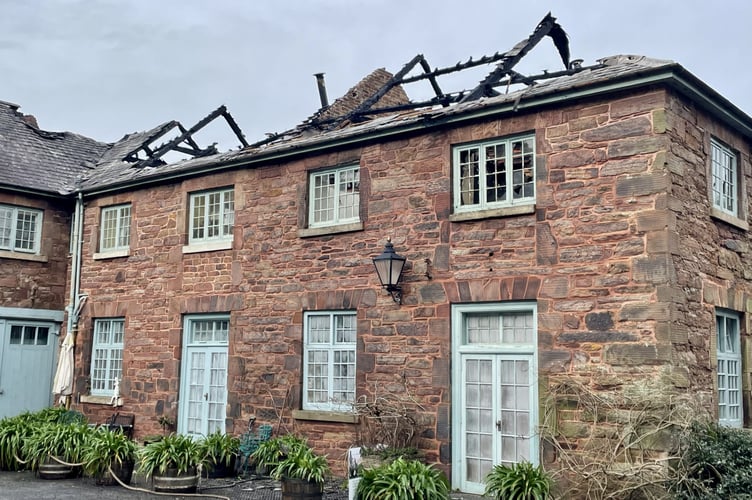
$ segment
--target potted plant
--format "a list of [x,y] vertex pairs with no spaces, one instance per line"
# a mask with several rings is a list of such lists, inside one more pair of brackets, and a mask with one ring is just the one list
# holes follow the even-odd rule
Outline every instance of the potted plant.
[[31,435],[35,427],[30,414],[26,413],[21,415],[0,420],[0,470],[20,470],[24,468],[24,463],[22,447],[26,438]]
[[551,480],[541,466],[535,466],[529,462],[523,461],[510,466],[502,465],[496,465],[486,477],[485,481],[486,485],[485,495],[498,499],[531,500],[545,500],[550,498]]
[[136,443],[130,439],[123,432],[102,426],[97,428],[90,436],[82,457],[85,471],[96,478],[97,484],[108,485],[118,484],[118,480],[123,483],[130,484],[138,449]]
[[217,431],[209,434],[200,442],[204,455],[204,460],[208,470],[209,477],[229,477],[234,471],[235,465],[240,448],[240,439],[224,433]]
[[282,494],[284,499],[321,499],[323,495],[323,484],[330,472],[328,462],[325,456],[315,454],[304,438],[292,435],[285,435],[260,443],[257,449],[251,456],[257,465],[268,467],[270,476],[282,482]]
[[357,487],[357,498],[361,500],[398,500],[402,499],[425,500],[436,500],[449,498],[450,486],[445,474],[439,470],[418,460],[410,460],[402,457],[398,457],[393,460],[380,466],[361,470],[361,477]]
[[80,469],[81,455],[92,431],[85,422],[62,423],[44,423],[36,427],[31,434],[24,441],[22,451],[32,469],[38,471],[40,477],[47,479],[59,479],[77,476]]
[[175,493],[186,493],[195,492],[198,484],[199,476],[197,472],[198,465],[202,464],[204,456],[200,443],[188,436],[176,434],[171,434],[158,441],[149,444],[142,448],[139,454],[139,472],[152,479],[155,491]]

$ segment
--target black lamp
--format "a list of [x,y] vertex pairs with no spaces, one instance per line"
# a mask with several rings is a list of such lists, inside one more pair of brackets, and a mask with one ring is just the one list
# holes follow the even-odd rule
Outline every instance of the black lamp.
[[377,274],[381,284],[390,294],[395,302],[401,304],[402,294],[402,290],[399,284],[406,260],[406,258],[399,255],[394,251],[391,239],[388,239],[383,253],[373,259]]

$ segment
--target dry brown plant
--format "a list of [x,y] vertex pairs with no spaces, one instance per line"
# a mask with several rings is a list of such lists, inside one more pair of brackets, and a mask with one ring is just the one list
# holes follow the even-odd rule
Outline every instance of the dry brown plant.
[[603,499],[637,499],[654,500],[668,497],[665,487],[673,472],[671,465],[678,459],[680,438],[688,431],[692,422],[706,418],[707,414],[690,394],[681,393],[658,381],[637,382],[617,389],[597,390],[572,377],[566,377],[550,385],[543,407],[543,424],[541,430],[541,442],[555,458],[555,464],[547,466],[558,486],[558,496],[562,498]]

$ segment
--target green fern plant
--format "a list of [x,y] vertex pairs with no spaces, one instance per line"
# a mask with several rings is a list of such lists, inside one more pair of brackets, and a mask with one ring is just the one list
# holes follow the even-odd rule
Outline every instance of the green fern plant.
[[485,495],[496,499],[513,500],[545,500],[551,497],[550,493],[552,482],[550,478],[541,466],[535,466],[529,462],[523,461],[510,466],[496,465],[487,476],[485,480],[486,484]]
[[407,460],[399,456],[391,462],[377,467],[364,469],[361,472],[361,478],[358,484],[357,497],[362,500],[434,500],[447,499],[449,494],[449,483],[443,472],[431,466],[416,460]]

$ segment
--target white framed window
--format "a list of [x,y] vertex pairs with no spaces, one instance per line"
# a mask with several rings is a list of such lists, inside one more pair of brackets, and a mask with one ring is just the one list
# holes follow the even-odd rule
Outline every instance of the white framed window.
[[128,250],[130,243],[131,204],[107,207],[102,209],[100,227],[100,252],[104,252],[120,250]]
[[91,395],[112,396],[116,384],[122,377],[122,366],[124,331],[124,319],[95,319],[92,347],[91,374],[91,384],[90,391]]
[[42,224],[42,211],[36,209],[6,205],[0,205],[0,250],[39,254],[40,248],[41,234]]
[[535,138],[531,135],[501,140],[497,140],[454,147],[453,153],[453,195],[455,212],[467,212],[516,205],[531,204],[535,203]]
[[740,327],[740,315],[734,312],[720,309],[716,310],[717,358],[718,402],[718,418],[720,424],[735,427],[742,427],[743,421],[742,392],[742,369]]
[[320,227],[360,222],[360,182],[358,166],[347,166],[309,174],[309,227]]
[[356,347],[357,317],[355,312],[307,312],[304,317],[304,338],[303,369],[304,375],[303,410],[347,411],[355,401],[356,367]]
[[712,196],[712,202],[714,207],[723,212],[736,217],[739,215],[739,185],[737,161],[737,157],[736,153],[726,146],[715,139],[711,139]]
[[234,190],[230,188],[190,194],[189,206],[189,244],[218,241],[232,241],[234,220]]

